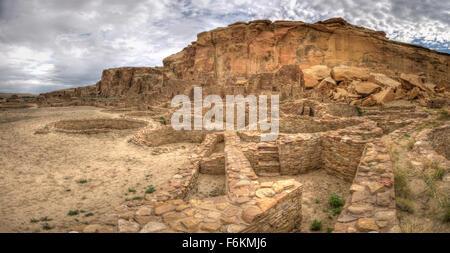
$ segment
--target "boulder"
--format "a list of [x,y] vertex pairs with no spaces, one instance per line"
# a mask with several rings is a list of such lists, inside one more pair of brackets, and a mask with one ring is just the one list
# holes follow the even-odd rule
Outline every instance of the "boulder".
[[415,99],[419,97],[420,93],[421,93],[419,88],[418,87],[414,87],[413,89],[409,91],[408,95],[408,99]]
[[325,65],[316,65],[306,69],[303,69],[303,75],[305,83],[305,87],[308,88],[313,88],[322,80],[330,76],[330,69]]
[[353,81],[352,84],[357,94],[364,96],[367,96],[380,90],[381,88],[380,86],[374,83],[370,82],[357,81]]
[[425,85],[424,87],[423,77],[418,75],[412,74],[401,73],[400,76],[400,80],[403,88],[407,89],[405,90],[410,90],[414,88],[415,87],[417,87],[423,90],[426,90]]
[[341,88],[336,88],[336,90],[333,94],[333,98],[336,100],[342,100],[348,98],[350,94],[345,89]]
[[395,94],[394,96],[393,88],[389,87],[388,87],[377,93],[371,96],[376,103],[377,104],[382,105],[386,103],[395,99]]
[[389,87],[394,89],[394,90],[398,88],[401,84],[401,83],[390,78],[383,74],[379,73],[370,73],[369,81],[377,84],[383,87]]
[[338,82],[341,81],[362,80],[368,80],[370,76],[369,71],[368,69],[364,68],[355,67],[343,66],[337,66],[339,67],[334,67],[331,72],[331,76],[334,80]]
[[319,89],[329,90],[333,90],[336,86],[336,82],[331,77],[327,77],[321,81],[317,87]]

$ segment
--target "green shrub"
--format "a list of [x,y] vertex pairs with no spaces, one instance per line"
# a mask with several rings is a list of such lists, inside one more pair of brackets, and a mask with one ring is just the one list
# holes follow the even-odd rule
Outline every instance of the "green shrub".
[[357,106],[355,106],[356,111],[357,109],[358,116],[362,116],[364,112],[365,111],[361,110],[361,108]]
[[90,213],[85,214],[85,217],[89,217],[94,215],[94,214],[90,212]]
[[150,194],[156,191],[154,187],[151,185],[150,185],[146,191],[145,192],[145,193]]
[[446,171],[445,168],[439,167],[437,167],[435,173],[435,178],[441,180],[442,180],[444,175]]
[[342,207],[344,205],[344,201],[342,197],[337,194],[333,192],[329,196],[328,203],[331,207],[336,208]]
[[322,227],[322,222],[315,219],[314,220],[312,224],[311,223],[310,230],[313,231],[320,231]]
[[336,207],[338,208],[332,208],[331,211],[332,215],[335,216],[340,214],[342,210],[342,208],[340,207]]
[[70,210],[68,213],[69,217],[70,216],[78,215],[79,214],[79,210]]
[[54,228],[47,223],[46,223],[42,225],[42,229],[45,230],[50,230]]

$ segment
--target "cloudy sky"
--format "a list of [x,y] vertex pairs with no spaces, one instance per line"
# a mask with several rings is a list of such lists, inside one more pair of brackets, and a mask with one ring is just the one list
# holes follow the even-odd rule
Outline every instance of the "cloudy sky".
[[425,46],[440,51],[450,53],[450,0],[380,0],[376,1],[362,0],[309,0],[305,1],[287,0],[272,1],[254,0],[229,0],[221,1],[199,0],[165,0],[161,1],[149,0],[124,1],[120,0],[34,0],[0,0],[0,92],[26,92],[37,93],[60,89],[94,84],[99,80],[103,69],[124,66],[161,66],[163,58],[179,51],[196,39],[197,33],[239,21],[248,21],[256,19],[285,20],[299,20],[309,22],[315,22],[333,17],[342,17],[351,23],[373,29],[385,31],[391,39]]

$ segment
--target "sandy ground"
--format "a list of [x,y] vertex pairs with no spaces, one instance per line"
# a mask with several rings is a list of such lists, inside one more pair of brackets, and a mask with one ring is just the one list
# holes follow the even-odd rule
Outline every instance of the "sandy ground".
[[259,182],[273,181],[292,178],[303,184],[302,201],[302,222],[300,231],[296,231],[294,232],[311,233],[310,227],[314,220],[320,221],[322,224],[322,228],[319,232],[332,232],[328,230],[334,228],[338,215],[332,215],[328,203],[329,195],[332,193],[336,193],[345,201],[349,194],[350,183],[328,174],[322,169],[303,174],[294,176],[261,177],[259,177]]
[[[442,179],[433,179],[427,184],[423,175],[431,171],[432,176],[434,168],[425,169],[426,158],[407,148],[410,138],[404,137],[393,145],[395,166],[396,170],[404,171],[404,190],[399,190],[399,178],[396,179],[396,186],[397,216],[399,220],[401,231],[405,233],[450,233],[450,223],[442,221],[449,208],[445,205],[450,205],[450,173],[445,173]],[[406,198],[401,195],[400,191],[407,191],[409,196]],[[411,138],[415,137],[416,133],[411,133]],[[436,192],[433,193],[432,189]]]
[[[41,108],[13,109],[0,112],[0,232],[66,232],[72,227],[88,221],[109,211],[129,199],[143,195],[148,186],[153,185],[156,189],[170,179],[187,158],[189,152],[196,144],[184,143],[165,145],[173,151],[158,155],[152,155],[152,148],[135,146],[127,141],[136,130],[123,130],[90,135],[57,133],[53,131],[47,134],[34,134],[36,130],[41,129],[49,123],[64,119],[108,118],[119,118],[121,113],[110,113],[94,107],[57,107],[53,108]],[[73,216],[67,215],[70,210],[79,210],[83,212]],[[46,222],[53,229],[47,230],[43,229]],[[46,217],[48,221],[36,221]]]
[[225,182],[226,178],[225,175],[211,175],[199,173],[197,191],[190,195],[188,199],[201,199],[210,197],[214,197],[218,196],[225,195],[226,191]]

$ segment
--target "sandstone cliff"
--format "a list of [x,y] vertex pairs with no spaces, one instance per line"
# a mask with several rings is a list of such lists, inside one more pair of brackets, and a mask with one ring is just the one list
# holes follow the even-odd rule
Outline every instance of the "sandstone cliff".
[[449,88],[450,56],[418,46],[392,41],[386,38],[385,33],[351,25],[341,18],[335,18],[313,24],[296,21],[277,21],[259,20],[246,23],[240,22],[198,34],[196,41],[179,52],[164,59],[164,66],[155,68],[143,67],[135,68],[129,67],[104,70],[101,81],[96,85],[97,96],[122,96],[129,100],[147,104],[156,104],[166,101],[177,94],[190,94],[192,86],[202,86],[205,93],[221,94],[249,94],[276,93],[281,95],[281,99],[301,97],[308,93],[308,89],[318,90],[317,94],[336,100],[343,100],[353,104],[373,105],[400,98],[411,99],[419,99],[425,105],[439,93],[445,98]]

